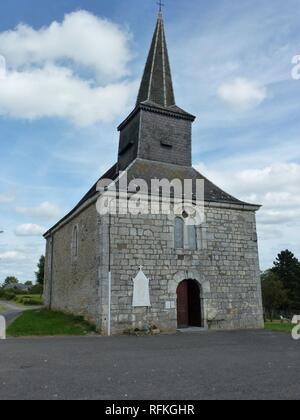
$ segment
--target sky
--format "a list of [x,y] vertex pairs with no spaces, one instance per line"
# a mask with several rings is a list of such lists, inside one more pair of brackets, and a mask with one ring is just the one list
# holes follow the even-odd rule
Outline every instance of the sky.
[[[9,275],[16,275],[21,281],[34,280],[34,272],[40,255],[44,253],[45,244],[42,234],[75,205],[92,185],[116,161],[118,141],[117,127],[133,108],[155,24],[157,12],[156,0],[43,0],[12,0],[0,3],[0,230],[5,231],[0,236],[0,283]],[[165,0],[164,16],[177,105],[197,116],[193,131],[193,164],[202,173],[228,192],[240,199],[264,205],[257,215],[261,269],[268,269],[280,250],[289,249],[300,259],[300,126],[299,110],[300,90],[300,7],[299,0],[184,0]]]

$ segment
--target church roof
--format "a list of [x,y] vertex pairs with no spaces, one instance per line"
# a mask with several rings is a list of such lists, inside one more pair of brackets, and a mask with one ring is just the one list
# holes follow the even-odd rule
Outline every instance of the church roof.
[[[161,180],[166,179],[170,181],[177,179],[182,181],[189,180],[193,180],[193,191],[195,196],[196,191],[195,186],[195,182],[197,179],[204,180],[204,200],[208,203],[216,203],[226,205],[248,206],[253,208],[253,210],[257,210],[259,206],[241,201],[224,191],[209,180],[192,167],[187,167],[140,159],[137,159],[127,170],[128,184],[136,179],[141,179],[146,181],[150,193],[151,189],[151,180],[156,179]],[[47,237],[53,230],[79,210],[89,199],[96,198],[99,193],[97,189],[98,182],[103,179],[109,179],[117,182],[119,174],[117,163],[98,180],[82,199],[73,209],[70,213],[69,213],[47,232],[44,236]]]
[[147,182],[149,193],[151,190],[151,181],[155,179],[161,180],[166,179],[171,182],[176,179],[180,180],[183,186],[185,180],[193,180],[193,191],[195,197],[196,195],[196,180],[199,179],[204,181],[204,200],[207,202],[223,203],[241,205],[245,205],[248,204],[239,200],[227,193],[215,185],[192,167],[187,167],[179,165],[175,165],[167,163],[151,161],[142,159],[137,159],[128,169],[127,173],[128,179],[128,183],[137,179],[141,179]]
[[137,105],[146,101],[152,102],[163,107],[171,107],[175,105],[175,99],[171,73],[171,69],[169,59],[164,27],[164,21],[161,13],[159,13],[156,26],[146,64],[137,100]]

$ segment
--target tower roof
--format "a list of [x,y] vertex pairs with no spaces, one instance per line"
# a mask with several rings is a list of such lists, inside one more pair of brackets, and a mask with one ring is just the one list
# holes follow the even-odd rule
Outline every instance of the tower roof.
[[159,13],[155,30],[143,76],[137,100],[137,105],[146,101],[151,102],[164,107],[170,107],[175,105],[175,99],[172,80],[171,71],[166,40],[162,13]]

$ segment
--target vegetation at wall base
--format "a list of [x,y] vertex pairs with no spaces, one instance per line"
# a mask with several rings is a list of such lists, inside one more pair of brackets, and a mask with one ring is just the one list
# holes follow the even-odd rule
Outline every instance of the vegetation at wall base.
[[95,327],[87,322],[81,317],[77,317],[59,312],[50,311],[45,309],[39,309],[37,310],[30,310],[26,311],[15,320],[8,328],[7,335],[11,337],[48,336],[84,336],[95,332]]
[[295,326],[291,323],[290,322],[274,321],[272,322],[270,321],[265,323],[265,329],[269,331],[278,332],[288,333],[291,334],[294,327]]

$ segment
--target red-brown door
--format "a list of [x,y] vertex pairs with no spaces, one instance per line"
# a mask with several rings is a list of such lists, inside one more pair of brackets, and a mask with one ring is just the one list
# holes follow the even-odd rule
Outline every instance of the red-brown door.
[[188,285],[188,281],[183,281],[183,282],[179,284],[177,291],[177,316],[178,328],[185,328],[189,326],[189,300]]

